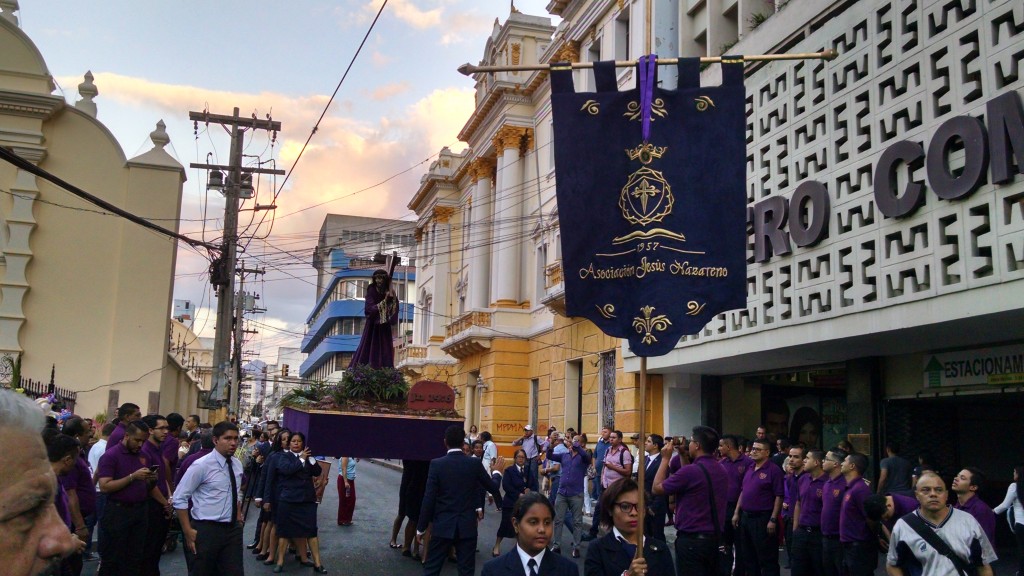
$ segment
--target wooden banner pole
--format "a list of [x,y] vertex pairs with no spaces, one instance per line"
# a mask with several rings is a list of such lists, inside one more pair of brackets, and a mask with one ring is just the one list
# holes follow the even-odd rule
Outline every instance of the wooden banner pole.
[[[638,428],[637,470],[638,498],[638,533],[636,553],[635,558],[644,558],[644,547],[646,506],[645,482],[646,466],[646,458],[645,443],[646,435],[645,424],[646,420],[647,380],[647,357],[643,355],[640,359]],[[652,51],[652,0],[646,0],[645,7],[645,14],[644,55],[650,55]]]
[[[784,54],[744,55],[705,57],[699,59],[702,64],[708,64],[739,61],[746,62],[780,61],[795,60],[834,60],[838,55],[837,51],[830,49],[821,52]],[[523,71],[538,71],[554,69],[591,69],[595,66],[593,62],[584,62],[566,63],[558,63],[512,66],[477,66],[466,63],[459,67],[458,71],[467,76],[478,73],[510,72]],[[633,60],[615,61],[615,66],[619,68],[637,66],[637,61]],[[674,65],[679,62],[680,58],[659,58],[657,64],[662,65]]]

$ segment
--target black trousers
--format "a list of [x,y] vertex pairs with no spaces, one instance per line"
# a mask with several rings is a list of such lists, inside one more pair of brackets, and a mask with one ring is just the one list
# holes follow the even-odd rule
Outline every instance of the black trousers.
[[824,569],[822,551],[822,538],[820,529],[809,527],[799,527],[793,530],[790,557],[791,572],[792,576],[824,576]]
[[790,517],[783,517],[784,535],[784,545],[787,555],[787,561],[791,566],[792,556],[792,547],[791,549],[793,534],[793,519]]
[[679,532],[675,541],[676,561],[676,574],[691,576],[718,576],[720,567],[720,560],[716,540],[713,534],[691,534]]
[[750,513],[743,510],[740,521],[740,530],[742,545],[742,554],[745,565],[745,573],[751,576],[779,576],[780,572],[778,546],[778,540],[776,534],[769,534],[767,528],[771,512],[764,512]]
[[666,495],[653,495],[650,504],[650,510],[654,513],[645,515],[645,534],[649,535],[657,540],[666,541],[665,530],[665,522],[667,515],[668,503]]
[[739,533],[739,529],[734,527],[731,520],[735,512],[737,502],[728,502],[722,535],[723,543],[725,547],[722,557],[722,568],[720,573],[726,575],[741,576],[745,576],[745,568],[741,552]]
[[239,523],[200,521],[192,520],[192,526],[198,533],[196,539],[196,555],[190,576],[243,576],[243,525]]
[[439,575],[448,556],[449,550],[454,546],[456,554],[457,568],[459,576],[473,576],[475,572],[476,545],[477,537],[465,538],[458,537],[454,538],[444,538],[432,535],[430,539],[426,562],[424,563],[423,576],[435,576]]
[[840,543],[837,535],[833,537],[827,537],[822,535],[822,553],[824,574],[827,576],[841,576],[845,573],[844,562],[844,550]]
[[844,565],[846,569],[846,576],[873,576],[878,563],[878,552],[877,545],[872,541],[867,542],[862,542],[842,543],[844,554]]
[[139,570],[139,576],[160,576],[159,564],[169,529],[169,522],[161,505],[153,500],[147,502],[147,525],[142,563]]
[[147,502],[142,502],[132,506],[108,499],[100,525],[102,535],[100,539],[100,550],[101,560],[98,576],[137,576],[143,557],[143,552],[146,540],[148,517]]

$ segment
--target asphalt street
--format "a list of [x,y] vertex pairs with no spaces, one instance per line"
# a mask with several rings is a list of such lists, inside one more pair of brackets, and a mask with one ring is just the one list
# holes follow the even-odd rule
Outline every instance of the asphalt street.
[[[398,508],[398,489],[402,473],[364,460],[357,465],[357,500],[352,526],[337,526],[338,493],[336,488],[337,464],[332,465],[330,480],[318,512],[322,562],[331,574],[359,574],[365,576],[410,576],[422,574],[422,568],[417,561],[401,556],[401,550],[392,549],[388,546],[392,524]],[[489,560],[500,517],[491,507],[479,527],[479,550],[475,573],[479,574],[485,561]],[[186,576],[184,557],[180,545],[177,550],[163,555],[160,568],[163,575],[174,576]],[[245,572],[247,576],[270,575],[272,567],[265,566],[246,550],[244,554]],[[285,564],[284,574],[312,574],[311,568],[301,566],[290,557]],[[255,528],[255,508],[252,507],[245,531],[245,543],[251,542]],[[87,576],[95,575],[96,562],[89,562],[83,573]],[[502,544],[502,552],[511,550],[515,540],[505,539]],[[442,574],[456,574],[455,564],[447,564]],[[578,562],[582,574],[582,558]],[[563,537],[569,543],[567,531]]]
[[[401,551],[388,546],[392,523],[397,512],[398,500],[397,492],[402,472],[363,460],[357,466],[357,501],[352,526],[337,526],[338,492],[336,487],[337,463],[331,467],[330,480],[318,512],[322,560],[330,574],[342,575],[357,574],[364,576],[418,576],[423,573],[420,564],[412,559],[401,556]],[[476,562],[476,574],[480,574],[483,564],[492,558],[490,554],[501,515],[490,507],[479,527],[478,551]],[[161,560],[161,573],[166,576],[186,576],[185,562],[180,544],[175,551],[164,554]],[[245,550],[243,555],[246,576],[270,575],[272,568],[257,562],[254,555]],[[997,576],[1014,574],[1015,562],[1012,550],[1001,549],[1000,555],[1002,559],[993,566]],[[312,569],[300,566],[291,556],[285,563],[284,574],[312,574]],[[255,528],[255,507],[252,507],[245,531],[245,543],[251,542]],[[562,549],[568,553],[572,538],[566,530],[563,535]],[[94,576],[97,564],[92,562],[85,564],[84,576]],[[502,544],[502,551],[507,552],[513,548],[515,540],[505,539]],[[456,574],[455,565],[447,563],[441,574]],[[587,543],[583,543],[583,558],[576,560],[581,574]],[[885,575],[884,561],[880,559],[876,574]],[[782,574],[787,575],[790,570],[783,569]]]

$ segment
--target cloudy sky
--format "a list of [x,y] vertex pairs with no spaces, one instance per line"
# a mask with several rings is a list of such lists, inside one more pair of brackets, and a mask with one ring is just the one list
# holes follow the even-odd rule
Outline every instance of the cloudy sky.
[[[187,117],[190,110],[230,115],[235,105],[243,116],[271,117],[284,127],[275,142],[259,131],[247,139],[245,163],[294,170],[278,196],[276,218],[250,222],[253,212],[242,212],[239,222],[247,234],[268,239],[251,241],[244,256],[247,266],[266,266],[267,273],[255,287],[268,313],[255,317],[260,334],[249,340],[245,350],[272,363],[278,346],[298,346],[314,297],[315,272],[309,263],[319,227],[327,213],[412,219],[406,206],[433,156],[444,146],[462,149],[456,137],[472,110],[472,82],[455,71],[461,63],[479,61],[495,20],[509,17],[509,0],[389,0],[377,25],[297,166],[296,158],[384,0],[308,0],[289,2],[246,0],[139,2],[135,0],[21,0],[20,24],[38,46],[65,97],[73,103],[85,71],[92,70],[98,90],[98,118],[113,132],[129,158],[151,148],[148,135],[162,118],[172,139],[168,150],[186,167],[192,162],[228,163],[229,143],[225,131],[216,125],[194,127]],[[205,191],[206,174],[189,168],[183,199],[182,231],[218,241],[223,213],[223,197]],[[190,300],[201,308],[193,328],[203,336],[213,336],[213,322],[207,313],[217,305],[207,282],[207,263],[190,250],[180,250],[174,298]],[[515,0],[516,8],[528,14],[546,15],[547,0]],[[283,179],[260,181],[257,202],[268,205]]]

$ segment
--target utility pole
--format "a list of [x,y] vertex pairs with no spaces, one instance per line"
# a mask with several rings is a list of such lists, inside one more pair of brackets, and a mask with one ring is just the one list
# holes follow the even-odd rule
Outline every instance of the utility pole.
[[256,331],[244,330],[244,312],[255,310],[255,303],[250,307],[246,307],[247,295],[244,290],[246,274],[250,273],[258,275],[266,273],[261,269],[247,269],[243,261],[237,271],[239,275],[239,286],[235,298],[234,323],[234,343],[233,347],[232,372],[236,386],[231,387],[229,410],[241,418],[239,413],[240,395],[240,385],[243,379],[242,368],[242,353],[243,333],[251,333]]
[[[238,382],[237,373],[233,379],[230,370],[229,352],[232,338],[232,320],[234,309],[236,256],[238,240],[237,230],[240,194],[243,187],[243,174],[247,175],[251,186],[252,174],[285,174],[284,170],[271,170],[242,167],[242,152],[244,148],[244,134],[247,129],[259,129],[276,132],[280,130],[280,122],[239,117],[239,109],[235,107],[232,116],[218,115],[205,112],[190,112],[189,117],[198,127],[199,122],[220,124],[226,127],[230,126],[231,139],[230,164],[225,166],[191,163],[191,167],[213,171],[207,188],[222,187],[226,198],[224,222],[224,231],[220,258],[214,260],[211,270],[211,283],[217,287],[218,304],[215,331],[212,386],[209,395],[210,400],[221,405],[228,403],[229,396],[235,400],[230,404],[237,414]],[[226,183],[222,171],[228,172]]]

